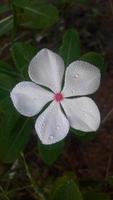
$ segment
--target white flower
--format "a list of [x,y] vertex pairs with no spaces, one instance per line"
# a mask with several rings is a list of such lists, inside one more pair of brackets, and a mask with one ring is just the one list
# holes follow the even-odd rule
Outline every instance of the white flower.
[[[88,132],[95,131],[98,129],[100,122],[100,114],[98,109],[95,103],[89,97],[85,97],[72,98],[72,97],[91,94],[97,90],[100,84],[100,72],[98,68],[86,62],[82,61],[77,61],[73,62],[67,67],[65,76],[64,86],[62,90],[62,85],[64,73],[64,63],[61,57],[55,53],[47,49],[43,49],[31,60],[28,72],[30,77],[33,82],[28,81],[24,81],[19,83],[15,86],[11,92],[11,98],[15,107],[19,113],[25,116],[31,117],[39,113],[45,105],[49,102],[51,102],[49,106],[40,114],[36,121],[35,126],[36,131],[39,137],[43,144],[52,144],[57,142],[65,138],[68,132],[70,127],[83,131]],[[44,86],[45,86],[52,91],[48,91]]]

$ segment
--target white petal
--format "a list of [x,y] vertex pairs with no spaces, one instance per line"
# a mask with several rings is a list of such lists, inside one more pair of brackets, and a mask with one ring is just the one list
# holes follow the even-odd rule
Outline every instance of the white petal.
[[100,84],[100,70],[96,67],[86,62],[82,61],[74,61],[76,62],[71,63],[67,69],[66,72],[64,88],[62,92],[63,92],[65,97],[73,96],[86,95],[93,93],[97,90]]
[[94,101],[87,97],[80,97],[82,98],[68,99],[63,99],[65,100],[61,103],[63,107],[68,119],[70,123],[70,126],[76,129],[87,132],[96,131],[98,129],[100,122],[100,114],[98,109]]
[[10,95],[14,105],[18,112],[25,116],[29,116],[28,117],[36,115],[42,109],[45,104],[53,99],[53,93],[46,90],[34,83],[32,82],[24,81],[19,83],[18,83],[12,90]]
[[52,102],[44,112],[40,115],[36,121],[35,128],[38,135],[43,144],[52,144],[58,142],[64,138],[65,138],[69,130],[69,123],[65,116],[61,110],[59,103],[53,102]]
[[64,72],[64,63],[61,57],[55,53],[54,53],[50,50],[46,49],[42,49],[42,50],[38,52],[36,56],[34,57],[30,63],[29,68],[29,75],[32,81],[33,81],[41,85],[45,86],[49,88],[56,93],[59,92],[60,92],[61,88],[62,80]]

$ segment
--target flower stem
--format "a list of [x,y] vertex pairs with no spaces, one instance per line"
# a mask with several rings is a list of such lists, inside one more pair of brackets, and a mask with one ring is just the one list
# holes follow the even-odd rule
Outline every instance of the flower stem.
[[37,200],[37,195],[40,199],[41,200],[46,200],[44,196],[39,190],[38,186],[36,182],[32,176],[28,166],[27,164],[23,153],[21,153],[21,157],[22,157],[26,172],[27,175],[30,181],[32,187],[35,193],[35,196]]
[[0,189],[2,193],[4,200],[10,200],[8,196],[6,194],[3,188],[2,187],[1,185],[0,188]]

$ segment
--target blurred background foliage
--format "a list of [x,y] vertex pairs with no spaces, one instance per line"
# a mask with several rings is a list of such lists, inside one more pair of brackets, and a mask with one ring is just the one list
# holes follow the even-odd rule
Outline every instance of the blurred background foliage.
[[[101,71],[103,80],[109,72],[112,74],[111,66],[113,62],[111,55],[113,51],[111,45],[113,39],[110,34],[110,29],[113,17],[113,8],[112,1],[106,2],[104,1],[82,0],[2,0],[0,4],[0,200],[21,200],[25,199],[48,200],[109,200],[113,198],[113,170],[110,171],[112,160],[112,143],[107,155],[105,151],[103,152],[103,144],[100,140],[104,141],[108,139],[106,135],[101,136],[102,128],[98,131],[99,139],[96,133],[86,133],[71,129],[69,135],[65,140],[53,145],[45,145],[41,144],[34,132],[34,119],[23,117],[18,114],[14,108],[10,99],[10,92],[17,82],[24,80],[29,80],[27,70],[30,61],[33,57],[41,48],[46,47],[60,54],[63,58],[66,66],[73,61],[78,59],[90,62],[98,67]],[[100,93],[92,97],[96,99],[101,111],[103,98]],[[93,154],[91,145],[99,149],[100,156],[97,149],[97,154]],[[102,152],[105,153],[104,162],[101,158]],[[104,116],[103,121],[106,121],[107,114]],[[105,28],[107,23],[108,29],[108,33]],[[93,166],[92,158],[95,161]],[[100,159],[101,163],[96,162]],[[99,164],[103,167],[98,168]],[[108,18],[107,22],[103,21]],[[87,153],[87,145],[89,149]],[[107,87],[105,83],[104,88]],[[109,140],[113,142],[112,138]]]

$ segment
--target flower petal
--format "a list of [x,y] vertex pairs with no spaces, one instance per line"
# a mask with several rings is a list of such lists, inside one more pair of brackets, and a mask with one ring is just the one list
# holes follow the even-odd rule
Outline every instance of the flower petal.
[[96,67],[86,62],[82,61],[76,61],[72,63],[71,63],[67,69],[66,72],[64,88],[62,92],[63,92],[65,97],[74,96],[87,95],[95,92],[98,88],[100,84],[100,70]]
[[33,81],[41,85],[45,86],[49,88],[56,93],[59,92],[60,92],[61,88],[62,80],[64,72],[64,63],[61,57],[55,53],[54,53],[50,50],[46,49],[42,49],[42,50],[38,52],[38,54],[34,57],[30,63],[29,68],[29,75],[32,81]]
[[18,83],[12,90],[10,95],[14,105],[18,112],[25,116],[31,117],[32,116],[36,115],[42,109],[45,104],[53,99],[53,93],[46,90],[34,83],[26,81],[24,81],[19,83]]
[[59,103],[53,102],[52,102],[44,112],[40,115],[36,121],[35,128],[38,135],[43,144],[52,144],[58,142],[64,138],[65,138],[69,130],[69,123],[65,116],[61,110]]
[[63,107],[68,119],[70,123],[70,126],[76,129],[87,132],[96,131],[98,129],[100,122],[100,114],[98,109],[94,101],[87,97],[80,97],[82,98],[70,99],[63,99],[65,100],[61,103]]

